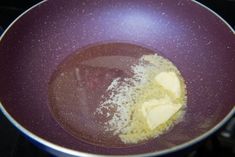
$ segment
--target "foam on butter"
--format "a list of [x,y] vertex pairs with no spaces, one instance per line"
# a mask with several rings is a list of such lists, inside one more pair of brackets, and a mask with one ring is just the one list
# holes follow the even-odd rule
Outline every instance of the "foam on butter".
[[141,112],[147,123],[149,128],[150,129],[152,130],[156,128],[167,121],[180,109],[182,105],[180,104],[174,104],[169,97],[163,97],[165,98],[157,99],[152,99],[143,103],[141,106]]
[[104,123],[105,131],[112,132],[114,136],[118,135],[120,139],[123,143],[132,144],[154,138],[162,134],[179,122],[183,117],[186,104],[186,87],[178,69],[169,60],[157,55],[144,55],[139,59],[139,63],[131,67],[133,73],[133,77],[124,79],[116,78],[113,81],[107,89],[111,96],[104,100],[96,110],[96,114],[100,114],[106,116],[104,113],[112,113],[114,107],[117,111]]
[[160,85],[164,88],[169,91],[173,94],[175,98],[179,98],[181,95],[181,88],[180,81],[178,77],[175,72],[162,72],[158,74],[155,78],[155,79],[159,85]]

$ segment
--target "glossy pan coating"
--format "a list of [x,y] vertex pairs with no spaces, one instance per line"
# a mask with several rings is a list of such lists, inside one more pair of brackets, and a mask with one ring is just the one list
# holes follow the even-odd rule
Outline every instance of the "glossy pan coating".
[[[0,43],[0,95],[1,109],[12,123],[32,140],[38,143],[49,151],[58,154],[63,153],[67,155],[89,155],[93,154],[116,155],[158,155],[173,152],[198,141],[212,133],[226,121],[234,110],[235,98],[235,35],[231,28],[220,18],[196,2],[185,0],[180,1],[162,0],[78,0],[57,0],[55,1],[46,1],[35,6],[22,16],[4,33]],[[51,76],[58,66],[65,58],[78,50],[87,46],[99,43],[121,43],[119,42],[138,45],[157,52],[169,59],[179,68],[186,82],[188,95],[187,111],[183,122],[175,126],[171,131],[148,143],[131,147],[115,148],[89,144],[72,136],[61,128],[51,115],[48,106],[48,83]]]

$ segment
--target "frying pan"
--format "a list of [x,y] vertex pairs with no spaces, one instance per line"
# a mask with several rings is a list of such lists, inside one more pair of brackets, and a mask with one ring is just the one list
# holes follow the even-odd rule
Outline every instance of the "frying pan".
[[[209,136],[222,126],[231,116],[234,112],[235,96],[235,39],[234,32],[225,21],[212,11],[195,1],[180,0],[182,1],[128,0],[95,0],[91,1],[85,0],[72,0],[68,1],[58,0],[56,1],[44,1],[34,6],[25,12],[10,25],[1,38],[0,47],[0,92],[1,110],[4,114],[24,135],[44,149],[59,156],[87,156],[110,155],[137,155],[141,156],[169,154],[190,146]],[[72,135],[56,121],[49,107],[48,85],[53,74],[61,63],[69,56],[92,45],[100,46],[111,43],[119,45],[111,49],[115,50],[126,44],[137,46],[144,50],[150,50],[167,58],[173,62],[181,72],[186,82],[188,96],[186,113],[182,122],[173,127],[170,131],[153,140],[137,145],[114,147],[112,143],[103,145],[90,142],[88,137],[85,141],[82,137]],[[76,113],[72,112],[63,119],[70,119],[69,115]],[[82,123],[73,123],[79,128]],[[60,112],[67,113],[66,108]],[[83,112],[78,110],[76,114]],[[90,139],[96,137],[90,135]]]

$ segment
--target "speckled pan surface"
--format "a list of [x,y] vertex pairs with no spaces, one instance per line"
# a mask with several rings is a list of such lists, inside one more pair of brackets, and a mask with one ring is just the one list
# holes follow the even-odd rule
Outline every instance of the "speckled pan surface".
[[[60,146],[78,151],[91,153],[112,155],[119,154],[139,154],[165,150],[192,140],[216,126],[234,107],[235,101],[235,35],[223,21],[207,10],[194,2],[184,0],[180,1],[130,0],[96,0],[92,1],[84,0],[72,0],[68,1],[62,0],[44,2],[20,18],[5,34],[0,43],[0,100],[6,110],[17,122],[36,135],[50,142]],[[61,62],[68,56],[79,49],[93,44],[119,42],[134,44],[159,52],[173,62],[179,69],[186,80],[188,95],[188,107],[185,120],[175,127],[168,133],[146,144],[124,148],[114,148],[91,145],[75,138],[63,130],[51,115],[48,106],[48,83],[51,76]]]

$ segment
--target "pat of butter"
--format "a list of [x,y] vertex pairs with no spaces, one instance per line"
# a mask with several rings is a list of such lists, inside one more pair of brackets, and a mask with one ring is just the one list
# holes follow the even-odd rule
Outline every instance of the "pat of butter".
[[153,130],[154,129],[160,125],[166,122],[180,109],[182,105],[172,103],[172,102],[169,97],[164,97],[166,98],[158,99],[152,99],[143,103],[141,106],[141,112],[148,125],[149,129]]
[[155,79],[159,85],[160,85],[165,89],[169,91],[173,94],[175,98],[179,98],[181,95],[181,88],[180,81],[176,73],[174,72],[162,72],[157,75],[156,75]]

